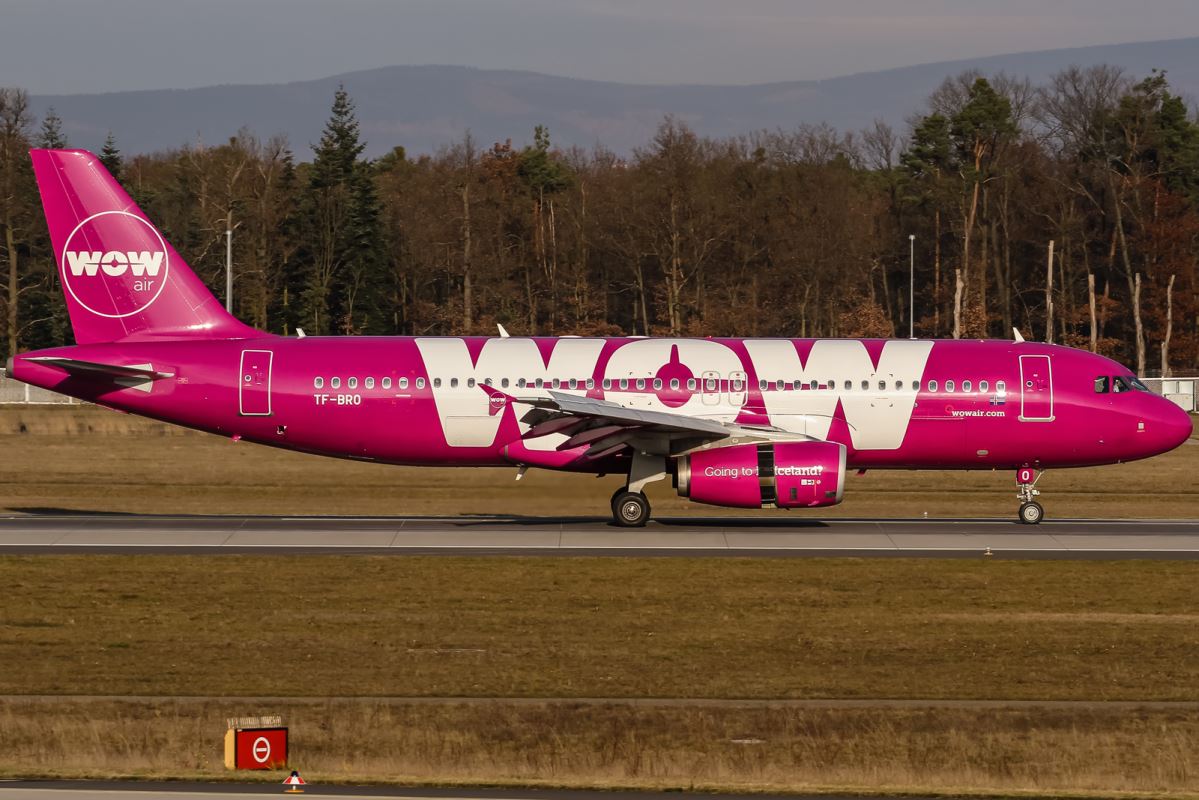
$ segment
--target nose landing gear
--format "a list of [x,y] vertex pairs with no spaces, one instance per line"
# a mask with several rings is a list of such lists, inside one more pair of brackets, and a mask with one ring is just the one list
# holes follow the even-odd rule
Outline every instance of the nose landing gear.
[[1029,467],[1024,467],[1017,471],[1018,498],[1021,502],[1018,513],[1018,520],[1024,524],[1037,524],[1043,519],[1044,509],[1034,498],[1040,495],[1040,491],[1036,489],[1035,485],[1043,473]]

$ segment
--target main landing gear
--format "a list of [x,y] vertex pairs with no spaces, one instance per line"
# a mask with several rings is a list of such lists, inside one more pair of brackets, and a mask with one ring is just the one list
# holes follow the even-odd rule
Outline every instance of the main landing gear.
[[622,527],[644,527],[650,516],[650,505],[644,494],[640,492],[633,492],[623,488],[616,491],[611,500],[612,511],[615,524]]
[[1018,520],[1024,524],[1037,524],[1044,518],[1044,509],[1034,498],[1040,495],[1040,491],[1036,489],[1035,485],[1043,473],[1028,467],[1017,470],[1018,498],[1021,502],[1018,513]]
[[665,456],[655,455],[641,451],[635,451],[630,468],[628,485],[615,493],[611,500],[611,505],[614,523],[621,527],[644,527],[649,520],[651,511],[649,503],[644,493],[644,488],[647,484],[667,477]]

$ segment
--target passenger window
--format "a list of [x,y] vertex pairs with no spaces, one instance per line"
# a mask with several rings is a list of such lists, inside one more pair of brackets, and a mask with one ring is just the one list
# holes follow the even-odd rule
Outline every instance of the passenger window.
[[471,388],[475,387],[476,385],[476,381],[473,377],[467,379],[467,386]]
[[955,388],[955,382],[952,380],[947,380],[945,383],[945,391],[950,393],[954,392]]
[[314,378],[313,382],[314,388],[319,389],[323,388],[324,384],[324,378],[319,376]]
[[880,391],[885,391],[887,386],[886,381],[881,379],[878,383],[878,387]]
[[488,386],[493,386],[493,379],[489,377],[488,377],[484,379],[484,384]]
[[969,380],[965,380],[963,383],[963,391],[969,394],[972,390],[972,382]]
[[356,389],[358,385],[358,379],[355,377],[350,377],[347,381],[347,388],[352,389]]
[[982,380],[979,385],[979,389],[981,393],[987,393],[989,389],[989,382],[986,380]]
[[895,384],[895,390],[898,391],[903,389],[903,382],[901,381],[896,381]]
[[706,378],[705,381],[705,391],[709,392],[713,392],[717,390],[718,381],[714,378]]
[[552,381],[552,388],[557,389],[561,388],[561,380],[555,377]]
[[646,387],[646,380],[640,378],[636,380],[636,388],[639,390],[644,390]]
[[569,379],[569,388],[573,390],[573,389],[577,389],[578,385],[577,379],[571,378],[573,379]]
[[415,383],[417,389],[422,391],[425,387],[426,383],[425,378],[421,377],[417,377]]
[[590,390],[595,388],[595,384],[594,379],[588,378],[585,383],[586,389]]
[[375,388],[375,381],[374,377],[367,377],[365,380],[365,389],[371,390]]
[[509,388],[510,383],[509,379],[505,377],[501,379],[501,388]]
[[434,378],[432,382],[433,388],[440,388],[443,381],[439,378]]
[[338,377],[333,377],[330,381],[331,388],[335,389],[340,388],[341,384],[341,379]]
[[535,388],[544,388],[544,380],[538,377],[535,381]]
[[[455,377],[456,378],[451,378],[450,383],[450,388],[457,388],[459,384],[459,379]],[[436,381],[435,384],[436,386]]]
[[862,390],[867,391],[869,390],[869,381],[867,380],[862,380],[861,382],[861,386]]
[[672,378],[670,381],[670,386],[671,390],[675,390],[676,391],[680,389],[680,380],[677,378]]
[[687,380],[687,389],[690,391],[694,391],[697,385],[695,378],[691,378]]
[[764,392],[767,388],[767,382],[763,379],[759,379],[759,390]]
[[627,390],[629,387],[629,381],[626,377],[619,380],[619,388],[622,390]]
[[996,382],[996,390],[998,394],[1003,395],[1006,393],[1005,382],[1006,381],[1000,380]]
[[1109,393],[1110,380],[1108,376],[1098,376],[1094,382],[1094,389],[1095,393]]
[[938,382],[935,380],[928,380],[927,387],[929,392],[937,392],[938,388]]
[[605,390],[610,390],[612,387],[612,383],[611,379],[606,378],[602,380],[602,388]]
[[781,379],[776,381],[776,391],[783,391],[785,387],[785,382]]
[[848,380],[844,380],[844,390],[852,390],[852,381]]
[[655,378],[652,385],[654,390],[661,390],[663,386],[662,380],[658,378]]
[[517,388],[526,388],[526,379],[522,378],[518,378],[516,384]]
[[731,391],[735,392],[739,392],[743,391],[745,384],[741,379],[734,379],[731,383]]

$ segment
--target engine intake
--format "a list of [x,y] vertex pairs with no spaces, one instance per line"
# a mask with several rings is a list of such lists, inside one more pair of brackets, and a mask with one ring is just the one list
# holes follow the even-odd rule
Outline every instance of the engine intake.
[[841,502],[845,483],[846,449],[842,444],[815,441],[735,445],[694,452],[677,460],[677,487],[679,495],[697,502],[728,507],[755,508],[770,506],[789,508],[830,506]]

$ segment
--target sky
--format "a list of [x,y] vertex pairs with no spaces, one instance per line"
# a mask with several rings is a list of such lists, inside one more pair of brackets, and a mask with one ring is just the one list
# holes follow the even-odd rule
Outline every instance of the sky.
[[448,64],[535,71],[571,77],[623,82],[736,84],[817,79],[922,63],[1026,51],[1199,36],[1198,0],[704,0],[219,0],[0,0],[0,85],[20,86],[35,94],[84,93],[236,83],[282,83],[395,64]]

